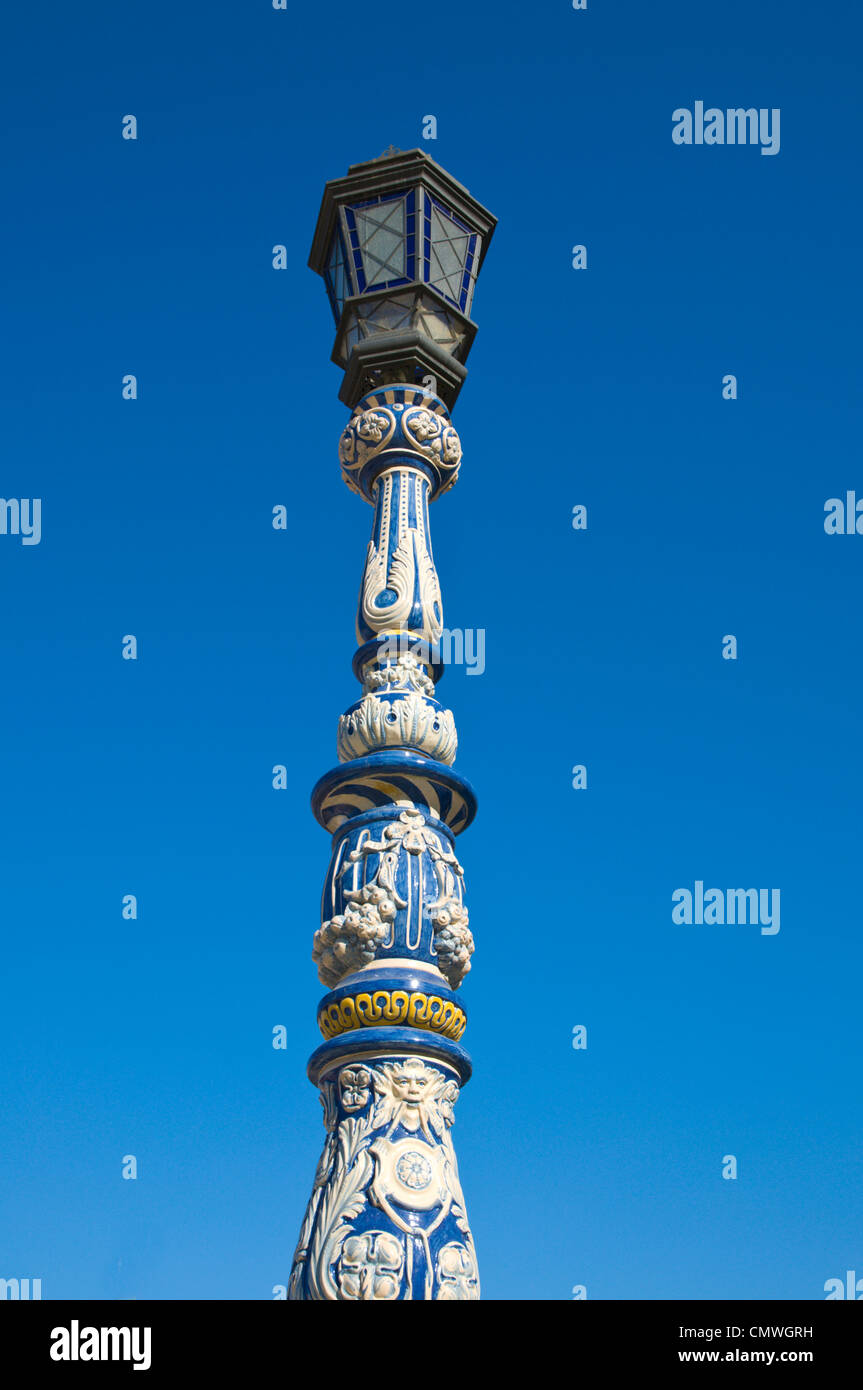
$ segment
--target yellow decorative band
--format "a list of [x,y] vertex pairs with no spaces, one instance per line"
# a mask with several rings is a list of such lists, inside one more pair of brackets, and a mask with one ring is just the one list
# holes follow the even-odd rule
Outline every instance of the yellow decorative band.
[[318,1024],[325,1039],[333,1038],[344,1032],[363,1027],[394,1025],[405,1025],[436,1032],[457,1042],[463,1036],[467,1022],[465,1013],[450,1000],[445,1000],[438,996],[417,992],[379,990],[372,993],[361,993],[343,998],[331,1004],[318,1015]]

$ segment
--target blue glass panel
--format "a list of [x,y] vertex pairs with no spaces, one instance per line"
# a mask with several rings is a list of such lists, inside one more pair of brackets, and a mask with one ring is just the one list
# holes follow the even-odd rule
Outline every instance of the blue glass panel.
[[345,299],[353,292],[349,270],[349,264],[343,240],[338,227],[334,234],[324,277],[327,290],[336,324],[339,320]]
[[432,196],[427,195],[425,212],[425,244],[424,248],[425,278],[446,300],[463,310],[467,301],[467,292],[464,287],[464,276],[475,233],[447,207]]
[[349,229],[357,274],[357,289],[360,294],[409,284],[416,277],[415,246],[409,242],[408,234],[413,232],[415,220],[415,189],[408,189],[394,193],[383,194],[346,206],[344,210],[346,223]]

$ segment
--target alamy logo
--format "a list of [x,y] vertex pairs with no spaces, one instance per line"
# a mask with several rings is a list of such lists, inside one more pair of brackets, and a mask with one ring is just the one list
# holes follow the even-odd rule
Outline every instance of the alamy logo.
[[42,1296],[41,1289],[42,1279],[38,1278],[32,1278],[32,1292],[30,1278],[0,1278],[0,1300],[24,1301],[41,1300]]
[[854,1270],[847,1270],[844,1282],[841,1278],[832,1278],[827,1280],[824,1285],[824,1289],[827,1296],[825,1301],[838,1300],[846,1300],[859,1301],[863,1300],[863,1278],[858,1279]]
[[151,1328],[145,1328],[80,1326],[78,1320],[73,1319],[69,1328],[56,1326],[51,1333],[50,1358],[56,1361],[133,1361],[133,1370],[148,1370],[151,1365]]
[[20,536],[23,545],[39,545],[41,538],[41,499],[8,499],[0,498],[0,535],[11,535]]
[[672,141],[679,145],[727,145],[760,144],[762,155],[776,155],[780,148],[780,109],[730,108],[726,110],[711,107],[705,111],[703,100],[694,102],[694,111],[678,107],[672,114]]
[[406,631],[392,633],[381,641],[376,652],[377,661],[385,659],[396,661],[405,656],[411,656],[425,665],[465,665],[467,675],[481,675],[485,669],[485,629],[444,629],[436,641],[432,642]]
[[844,500],[840,498],[829,498],[824,505],[825,516],[824,529],[828,535],[844,535],[863,534],[863,498],[857,500],[855,491],[847,491]]
[[708,889],[705,893],[703,881],[697,880],[693,892],[682,887],[672,892],[672,920],[675,924],[718,925],[761,925],[761,935],[776,935],[780,929],[780,889]]

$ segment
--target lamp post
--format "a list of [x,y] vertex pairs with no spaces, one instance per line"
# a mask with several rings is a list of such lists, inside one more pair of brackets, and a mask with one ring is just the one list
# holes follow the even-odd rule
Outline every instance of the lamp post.
[[289,1289],[291,1299],[459,1300],[479,1298],[477,1264],[451,1137],[454,1105],[472,1070],[461,1040],[467,1021],[459,990],[474,950],[455,838],[473,819],[477,802],[469,783],[453,769],[457,739],[454,717],[434,696],[442,673],[443,610],[430,540],[429,505],[456,482],[462,450],[449,415],[467,372],[464,364],[476,330],[469,316],[475,283],[496,219],[424,152],[416,150],[361,163],[325,188],[309,264],[324,278],[337,327],[333,358],[345,371],[339,398],[353,411],[338,450],[345,483],[375,508],[360,591],[354,669],[362,695],[338,720],[338,766],[320,779],[312,794],[312,811],[333,840],[313,954],[326,993],[317,1011],[324,1040],[309,1060],[308,1075],[321,1092],[326,1138],[294,1258]]

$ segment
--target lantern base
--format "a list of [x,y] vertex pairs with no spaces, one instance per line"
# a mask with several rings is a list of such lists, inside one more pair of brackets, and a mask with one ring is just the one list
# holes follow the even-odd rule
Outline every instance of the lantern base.
[[351,351],[338,397],[352,410],[366,393],[385,386],[399,384],[426,386],[430,396],[438,396],[450,410],[457,399],[468,369],[424,335],[416,331],[379,333],[357,344]]

